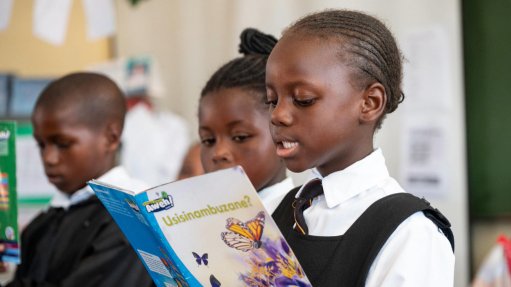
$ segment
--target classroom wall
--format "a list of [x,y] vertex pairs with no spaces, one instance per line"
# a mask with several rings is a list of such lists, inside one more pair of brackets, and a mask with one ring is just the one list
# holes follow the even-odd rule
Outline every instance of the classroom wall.
[[82,69],[91,64],[103,61],[111,57],[111,44],[109,39],[101,39],[93,41],[87,40],[84,11],[81,1],[73,1],[69,21],[69,25],[64,44],[60,46],[53,45],[36,38],[33,34],[33,23],[32,19],[34,0],[15,0],[13,4],[12,13],[9,25],[6,30],[0,31],[0,71],[9,71],[21,76],[50,77],[56,77],[66,73]]
[[[124,0],[117,0],[119,28],[116,45],[116,54],[120,56],[147,54],[154,56],[160,65],[163,80],[166,85],[166,96],[162,102],[163,106],[191,121],[195,136],[198,97],[201,89],[211,73],[223,63],[237,55],[238,36],[243,27],[252,26],[278,36],[283,28],[304,14],[326,8],[350,8],[366,11],[377,16],[388,24],[401,45],[406,44],[411,33],[432,27],[439,28],[445,36],[444,57],[432,60],[445,59],[440,73],[445,84],[447,107],[438,111],[424,111],[423,115],[443,119],[442,124],[445,129],[441,148],[445,156],[442,160],[445,170],[446,188],[442,194],[427,198],[437,207],[444,212],[451,221],[456,239],[456,263],[455,286],[468,286],[469,275],[467,198],[464,113],[460,7],[460,1],[424,0],[409,1],[405,0],[324,0],[320,1],[294,0],[273,1],[269,0],[249,1],[219,0],[188,0],[172,1],[160,0],[142,1],[136,8]],[[403,152],[406,142],[402,142],[404,127],[409,118],[401,108],[396,113],[389,115],[377,137],[376,144],[383,148],[391,174],[399,180],[403,170]],[[406,101],[411,102],[415,97],[413,92],[407,96]]]

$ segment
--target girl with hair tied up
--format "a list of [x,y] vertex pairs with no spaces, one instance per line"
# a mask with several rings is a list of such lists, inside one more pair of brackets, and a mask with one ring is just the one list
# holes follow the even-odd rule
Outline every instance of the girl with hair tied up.
[[241,42],[239,46],[239,51],[243,56],[233,59],[219,68],[208,81],[202,91],[199,106],[199,134],[201,142],[201,162],[206,173],[238,165],[242,166],[270,214],[277,206],[288,191],[294,187],[291,178],[286,177],[286,168],[282,159],[278,158],[269,130],[269,110],[266,104],[265,71],[266,63],[269,55],[277,41],[273,36],[262,33],[255,29],[247,28],[240,35]]

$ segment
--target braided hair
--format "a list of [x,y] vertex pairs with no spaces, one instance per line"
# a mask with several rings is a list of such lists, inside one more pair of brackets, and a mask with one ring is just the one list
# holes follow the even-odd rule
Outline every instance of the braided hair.
[[263,33],[253,28],[248,28],[243,30],[240,36],[239,52],[244,55],[230,61],[219,68],[211,77],[206,84],[201,93],[201,98],[208,94],[222,89],[231,88],[240,88],[256,93],[249,93],[259,97],[260,103],[264,105],[266,101],[265,74],[265,69],[267,60],[270,53],[277,42],[277,39],[271,35]]
[[401,87],[402,75],[402,57],[392,34],[386,26],[376,18],[360,12],[345,10],[328,10],[309,15],[297,21],[284,31],[283,37],[293,34],[339,40],[339,54],[344,63],[355,69],[355,83],[362,89],[377,81],[384,86],[387,97],[384,110],[382,115],[376,124],[376,129],[380,128],[385,115],[394,111],[404,99],[404,94]]

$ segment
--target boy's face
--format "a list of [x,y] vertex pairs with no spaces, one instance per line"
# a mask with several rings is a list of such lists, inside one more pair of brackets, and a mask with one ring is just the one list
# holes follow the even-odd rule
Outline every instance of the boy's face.
[[360,114],[363,104],[363,89],[356,88],[351,81],[352,68],[344,65],[338,48],[339,42],[313,37],[300,37],[296,35],[289,35],[282,38],[273,50],[268,60],[266,72],[267,95],[271,108],[271,133],[277,148],[278,155],[285,160],[287,168],[297,173],[316,166],[322,176],[343,169],[372,151],[372,133],[361,127]]
[[275,147],[272,140],[269,129],[269,115],[258,106],[255,98],[246,91],[239,88],[229,88],[210,93],[201,98],[199,112],[199,135],[202,143],[201,152],[201,160],[205,171],[209,172],[239,165],[243,167],[254,187],[258,190],[281,181],[285,175],[285,165],[276,155]]
[[32,119],[34,130],[34,136],[38,144],[42,161],[46,175],[49,181],[64,193],[71,194],[85,186],[87,181],[98,177],[102,175],[112,167],[112,155],[117,147],[117,143],[112,144],[112,140],[107,137],[100,127],[96,130],[82,124],[77,123],[74,109],[61,109],[53,108],[48,110],[43,107],[35,109]]

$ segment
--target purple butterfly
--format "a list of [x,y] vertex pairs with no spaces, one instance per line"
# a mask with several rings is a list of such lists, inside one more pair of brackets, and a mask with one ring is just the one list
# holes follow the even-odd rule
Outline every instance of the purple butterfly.
[[212,287],[220,287],[221,285],[220,281],[213,275],[210,275],[210,283]]
[[196,261],[198,265],[201,265],[203,262],[206,267],[208,264],[208,255],[209,254],[205,253],[201,256],[195,252],[192,252],[193,256],[194,256]]

